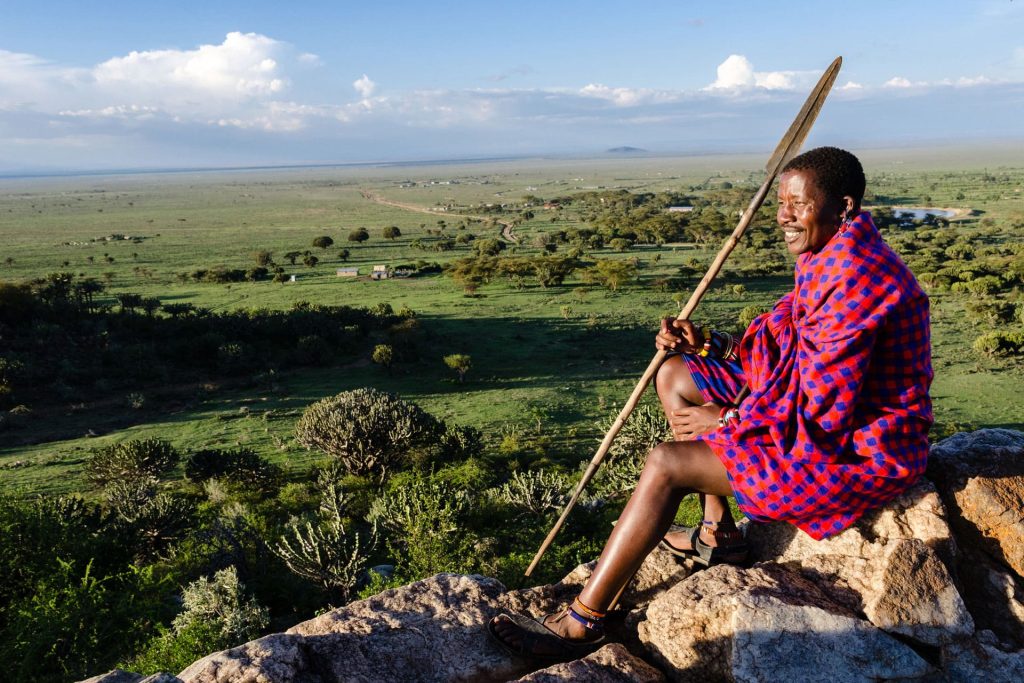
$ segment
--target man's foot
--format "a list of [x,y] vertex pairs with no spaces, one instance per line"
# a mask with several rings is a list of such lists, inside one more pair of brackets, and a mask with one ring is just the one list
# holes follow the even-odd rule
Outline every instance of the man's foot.
[[528,658],[555,660],[568,660],[585,656],[604,640],[604,636],[590,631],[582,624],[571,617],[567,608],[561,612],[550,615],[539,621],[519,615],[502,614],[495,617],[488,623],[488,631],[495,641],[511,653]]
[[731,523],[720,527],[718,523],[703,522],[699,527],[684,528],[666,534],[661,543],[662,548],[677,556],[692,559],[700,564],[711,565],[724,563],[733,564],[745,564],[748,554],[748,548],[742,532]]

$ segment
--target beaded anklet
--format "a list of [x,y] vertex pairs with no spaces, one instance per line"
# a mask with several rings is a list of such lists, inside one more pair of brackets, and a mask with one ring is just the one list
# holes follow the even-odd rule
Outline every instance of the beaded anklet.
[[591,631],[602,633],[604,629],[604,623],[607,613],[594,610],[588,607],[580,601],[578,596],[568,609],[569,616]]

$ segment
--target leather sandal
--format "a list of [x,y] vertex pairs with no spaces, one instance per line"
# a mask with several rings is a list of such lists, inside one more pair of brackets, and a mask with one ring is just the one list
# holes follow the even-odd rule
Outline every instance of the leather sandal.
[[[571,640],[558,635],[549,629],[543,621],[554,615],[547,615],[539,621],[519,614],[503,614],[490,619],[486,625],[488,633],[494,642],[511,654],[528,659],[552,662],[569,661],[581,658],[593,652],[606,641],[603,634],[592,639],[582,640]],[[501,638],[496,630],[496,620],[503,615],[516,627],[521,640],[520,644],[514,645]],[[570,616],[568,607],[558,615],[558,620]]]
[[[718,529],[718,523],[705,522],[695,527],[683,527],[675,530],[678,532],[689,533],[692,548],[684,549],[673,546],[664,538],[660,541],[660,546],[668,552],[678,557],[689,559],[706,566],[721,564],[743,565],[748,561],[749,548],[741,530],[736,528],[730,529]],[[702,541],[700,537],[702,530],[721,542],[716,546],[711,546]]]

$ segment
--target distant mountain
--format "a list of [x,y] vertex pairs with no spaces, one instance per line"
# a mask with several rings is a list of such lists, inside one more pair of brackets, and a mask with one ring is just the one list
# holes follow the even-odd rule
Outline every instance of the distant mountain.
[[607,152],[611,153],[622,154],[628,154],[643,153],[647,152],[647,150],[640,148],[629,146],[621,146],[608,149]]

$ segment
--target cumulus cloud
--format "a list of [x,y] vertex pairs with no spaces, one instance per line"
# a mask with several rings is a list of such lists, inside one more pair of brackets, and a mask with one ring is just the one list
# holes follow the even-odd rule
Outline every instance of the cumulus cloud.
[[364,73],[362,77],[353,82],[353,86],[363,100],[370,98],[376,90],[376,84]]
[[726,58],[717,68],[717,79],[705,89],[710,90],[732,90],[747,89],[756,87],[768,90],[791,90],[799,86],[809,77],[813,76],[814,72],[802,71],[777,71],[759,72],[755,71],[752,63],[743,55],[733,54]]
[[862,90],[864,86],[857,82],[849,81],[839,88],[841,89],[839,90],[846,91]]

